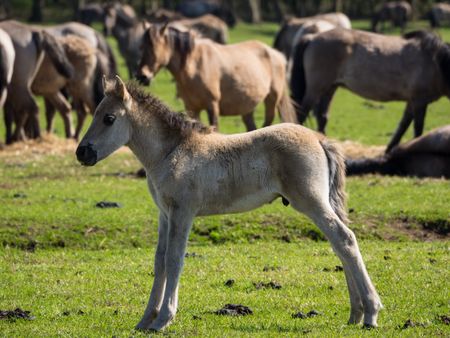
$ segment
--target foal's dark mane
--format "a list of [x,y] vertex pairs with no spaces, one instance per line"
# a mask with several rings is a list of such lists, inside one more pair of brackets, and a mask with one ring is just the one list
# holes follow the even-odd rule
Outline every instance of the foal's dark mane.
[[208,134],[212,132],[212,129],[201,122],[193,119],[189,117],[184,113],[173,112],[171,109],[158,99],[149,93],[145,92],[136,81],[129,81],[126,86],[129,93],[136,102],[143,107],[146,112],[151,112],[151,114],[158,116],[168,130],[177,130],[184,136],[190,135],[193,131],[204,134]]
[[416,39],[420,41],[422,49],[427,52],[431,53],[432,57],[435,58],[440,68],[441,72],[446,84],[450,89],[450,45],[446,43],[437,35],[435,33],[422,30],[418,30],[404,34],[403,37],[406,39]]

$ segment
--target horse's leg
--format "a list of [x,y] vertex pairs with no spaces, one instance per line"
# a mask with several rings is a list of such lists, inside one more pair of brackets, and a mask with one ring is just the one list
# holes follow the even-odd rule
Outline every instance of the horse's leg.
[[45,97],[44,100],[45,106],[46,120],[47,124],[46,129],[47,133],[51,133],[53,130],[55,112],[56,112],[54,105],[50,102],[48,98]]
[[413,119],[413,107],[411,103],[407,103],[407,105],[403,114],[401,121],[400,121],[398,126],[387,147],[386,152],[387,153],[391,151],[393,147],[397,145],[400,141],[402,137],[411,123]]
[[166,283],[163,302],[158,315],[155,320],[151,323],[150,328],[158,331],[166,327],[175,316],[178,303],[178,284],[183,265],[184,257],[189,233],[192,223],[193,218],[189,211],[185,212],[178,207],[172,209],[169,215],[169,228],[167,246],[165,258]]
[[419,105],[415,107],[414,114],[414,132],[415,137],[418,137],[422,135],[424,127],[424,121],[426,113],[427,106],[426,104],[424,105]]
[[249,113],[244,115],[242,115],[242,119],[246,127],[247,131],[251,131],[257,129],[256,125],[255,124],[254,119],[253,112]]
[[324,134],[325,134],[325,130],[328,119],[328,113],[330,104],[336,90],[336,87],[333,87],[320,98],[319,102],[315,105],[314,110],[314,114],[316,118],[318,126],[318,131]]
[[219,124],[218,119],[220,111],[218,101],[212,101],[207,109],[208,117],[209,122],[211,126],[215,126],[217,131],[219,128]]
[[371,281],[362,258],[354,233],[341,221],[331,207],[327,198],[318,198],[316,192],[311,192],[309,196],[302,193],[301,198],[297,197],[287,196],[288,200],[292,203],[293,207],[309,216],[325,235],[330,242],[334,251],[340,259],[343,265],[349,290],[351,307],[351,311],[349,323],[358,323],[362,318],[362,313],[364,313],[364,323],[366,326],[373,327],[377,326],[377,319],[378,313],[382,306],[380,299]]
[[78,140],[83,127],[84,122],[87,116],[86,108],[84,103],[80,101],[76,102],[76,103],[77,123],[74,136],[75,139]]
[[265,98],[264,102],[265,106],[265,118],[264,122],[263,127],[266,127],[271,125],[274,119],[276,111],[277,98],[278,98],[276,94],[275,93],[271,93]]
[[14,112],[12,104],[7,100],[5,103],[4,108],[4,119],[5,123],[6,133],[5,143],[7,144],[11,144],[12,142],[12,127],[14,119]]
[[160,211],[158,233],[159,231],[158,243],[155,255],[154,270],[154,280],[149,300],[143,316],[141,320],[136,327],[138,329],[148,329],[152,321],[158,316],[162,301],[166,282],[165,259],[166,249],[167,245],[168,221],[166,215]]
[[73,134],[72,127],[71,112],[71,108],[72,108],[70,104],[61,92],[58,92],[53,95],[46,97],[49,99],[50,103],[54,105],[59,112],[63,120],[65,131],[66,138],[71,138]]

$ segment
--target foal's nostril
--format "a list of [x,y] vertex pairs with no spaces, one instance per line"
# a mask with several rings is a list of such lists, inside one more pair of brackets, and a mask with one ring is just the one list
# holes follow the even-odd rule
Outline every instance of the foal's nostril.
[[90,143],[86,146],[78,146],[77,150],[76,151],[77,160],[82,164],[88,166],[93,166],[97,161],[97,152],[93,149],[91,144]]

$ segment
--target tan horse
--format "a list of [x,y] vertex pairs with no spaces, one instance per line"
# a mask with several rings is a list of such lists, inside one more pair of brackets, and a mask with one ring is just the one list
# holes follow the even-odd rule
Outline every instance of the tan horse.
[[140,64],[138,76],[144,82],[148,83],[162,67],[166,67],[175,78],[179,95],[184,102],[186,109],[198,120],[201,110],[207,110],[210,124],[217,127],[219,114],[224,116],[241,115],[248,130],[256,129],[253,113],[258,103],[264,101],[266,110],[264,126],[270,125],[275,117],[275,111],[277,107],[284,122],[296,122],[293,106],[288,95],[285,75],[286,61],[280,53],[257,41],[249,41],[232,45],[224,45],[218,44],[208,39],[195,39],[191,32],[183,32],[172,27],[165,26],[161,27],[152,25],[145,33],[143,41],[143,56]]
[[361,31],[337,28],[320,34],[309,40],[299,43],[296,50],[292,68],[291,83],[292,96],[298,105],[297,115],[300,123],[304,122],[310,110],[314,108],[319,131],[324,133],[328,118],[328,109],[333,96],[338,86],[343,86],[358,95],[371,100],[382,101],[406,101],[407,105],[403,116],[387,147],[387,152],[399,143],[405,132],[414,119],[415,137],[422,135],[427,105],[443,96],[450,97],[450,47],[434,34],[420,31],[409,33],[403,37],[387,36]]
[[431,26],[434,28],[439,27],[444,23],[448,25],[450,24],[450,4],[446,3],[437,3],[432,6],[432,7],[429,13],[428,14]]
[[434,129],[430,132],[394,148],[390,153],[380,157],[373,158],[351,159],[347,160],[347,175],[356,175],[368,173],[379,173],[385,175],[416,176],[421,177],[444,177],[450,180],[450,125]]
[[[107,56],[100,56],[101,52],[96,49],[92,48],[89,42],[83,38],[73,35],[69,35],[64,37],[57,39],[62,45],[69,61],[72,65],[74,70],[74,75],[69,79],[63,76],[58,73],[49,57],[46,54],[37,74],[33,81],[32,90],[34,94],[43,96],[60,112],[64,122],[66,137],[73,137],[78,138],[80,132],[86,115],[84,104],[92,114],[102,97],[96,99],[94,84],[95,86],[96,76],[102,76],[104,72],[108,72],[108,63]],[[78,120],[77,125],[74,135],[70,115],[72,108],[70,104],[61,92],[64,87],[77,105]],[[47,132],[52,132],[53,126],[54,108],[47,110]]]
[[91,166],[108,156],[123,145],[128,145],[144,166],[146,171],[149,190],[160,212],[158,245],[156,249],[153,286],[147,307],[137,329],[163,330],[175,317],[178,303],[178,284],[183,264],[188,237],[195,216],[242,212],[250,210],[281,197],[286,204],[290,203],[294,209],[309,216],[325,234],[342,263],[347,281],[351,306],[350,323],[358,323],[363,319],[366,326],[372,327],[377,325],[377,316],[382,305],[379,297],[368,275],[353,232],[346,226],[345,193],[344,188],[345,172],[344,163],[339,151],[322,136],[304,127],[294,124],[280,124],[241,134],[225,135],[213,132],[199,122],[188,118],[181,114],[172,112],[158,100],[132,84],[126,85],[119,79],[105,83],[105,97],[97,109],[92,123],[76,151],[77,158],[82,164]]

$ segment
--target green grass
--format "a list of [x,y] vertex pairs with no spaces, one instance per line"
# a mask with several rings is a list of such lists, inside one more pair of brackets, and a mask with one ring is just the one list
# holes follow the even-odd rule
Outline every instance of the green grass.
[[[346,287],[342,272],[322,271],[340,264],[318,229],[305,217],[282,205],[280,200],[249,213],[197,218],[191,233],[188,251],[200,256],[187,258],[181,282],[179,314],[166,334],[177,336],[299,336],[306,333],[316,336],[450,336],[450,329],[439,320],[440,315],[449,315],[448,284],[450,205],[449,180],[370,176],[348,178],[347,184],[351,225],[361,243],[361,251],[386,308],[380,315],[380,329],[367,332],[356,326],[345,326],[349,310]],[[141,336],[132,330],[142,313],[151,287],[153,254],[157,236],[157,209],[149,195],[145,180],[135,178],[133,174],[141,166],[127,150],[116,153],[92,168],[81,167],[71,152],[55,155],[24,150],[26,155],[0,151],[0,310],[20,307],[37,317],[34,321],[0,321],[0,336],[10,337],[97,336]],[[367,102],[345,90],[339,90],[332,103],[328,133],[333,138],[380,145],[387,143],[399,120],[404,106],[402,102],[384,103]],[[249,25],[239,24],[230,34],[231,43],[253,38],[271,44],[278,27],[274,24]],[[176,110],[183,110],[183,103],[175,98],[175,86],[168,71],[162,71],[148,89]],[[450,122],[448,99],[441,99],[429,107],[425,130]],[[244,318],[219,317],[211,313],[228,302],[249,305],[256,313]],[[243,132],[245,128],[239,117],[220,118],[221,131],[227,133]],[[272,281],[282,283],[282,290],[256,290],[252,283]],[[290,318],[293,312],[321,311],[321,316],[304,320]],[[103,200],[120,202],[122,209],[97,209],[94,204]],[[413,328],[401,329],[407,318],[422,325]],[[123,60],[119,58],[120,73],[125,79],[127,74]],[[258,125],[262,125],[263,111],[259,106],[256,115]],[[55,131],[60,137],[64,131],[59,117]],[[222,284],[230,277],[237,283],[229,289]],[[450,42],[450,29],[442,29],[441,35]],[[355,26],[361,29],[368,25],[368,21],[356,21]],[[264,266],[279,267],[273,271],[263,272]],[[0,123],[0,135],[4,136],[4,126]],[[410,130],[404,139],[412,138]],[[110,40],[117,54],[115,41]]]

